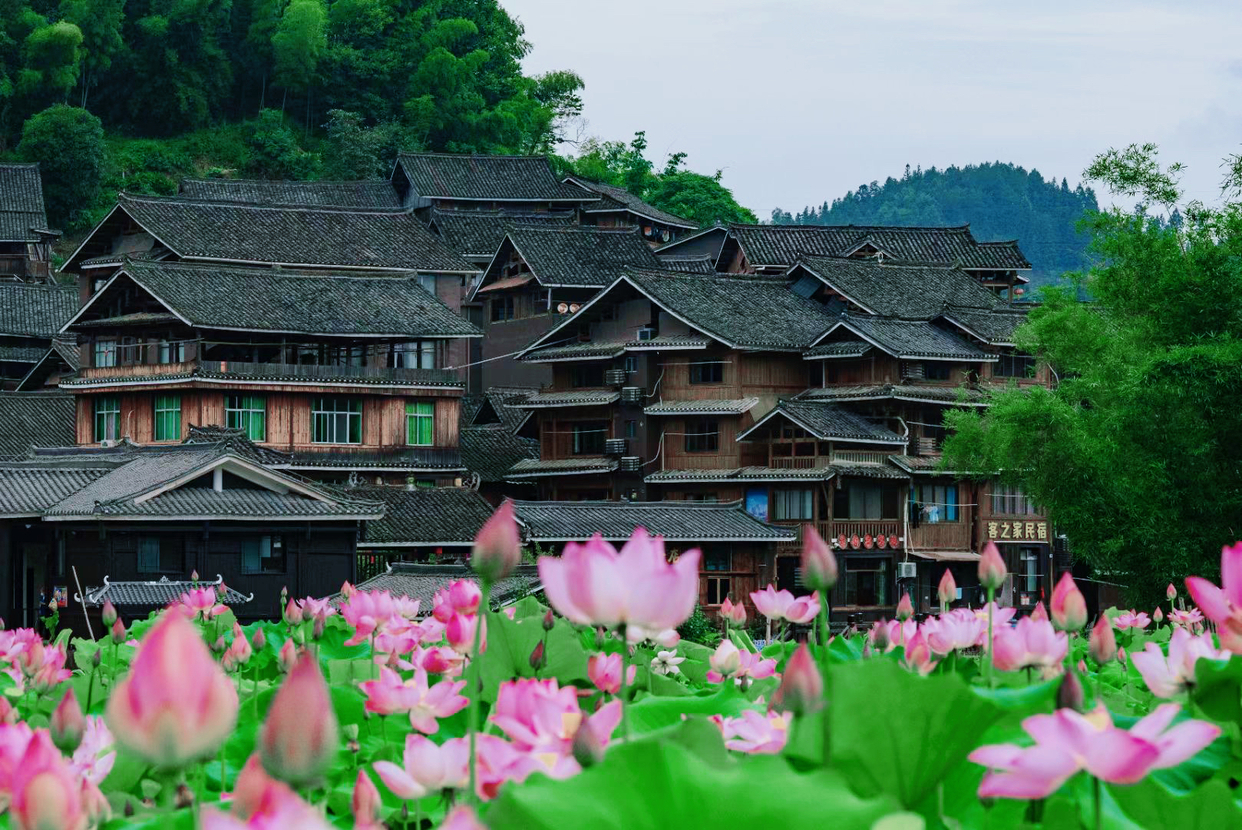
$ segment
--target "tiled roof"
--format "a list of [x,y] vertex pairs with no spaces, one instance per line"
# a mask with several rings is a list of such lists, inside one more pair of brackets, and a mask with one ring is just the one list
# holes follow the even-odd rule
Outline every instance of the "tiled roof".
[[618,465],[616,460],[594,457],[551,460],[524,459],[517,462],[505,475],[505,480],[561,475],[607,473],[615,471]]
[[525,399],[513,401],[510,406],[526,409],[534,409],[581,406],[604,405],[616,402],[620,397],[620,393],[615,391],[568,391],[564,392],[539,392],[528,395]]
[[580,359],[600,359],[615,358],[625,352],[625,344],[617,342],[585,342],[542,349],[523,356],[521,360],[533,363]]
[[38,515],[107,472],[109,468],[95,469],[43,469],[27,467],[0,467],[0,515],[9,516]]
[[[197,380],[221,380],[242,379],[274,384],[293,383],[328,385],[346,387],[376,387],[417,389],[436,388],[461,388],[464,384],[452,371],[435,369],[387,369],[374,374],[361,367],[255,363],[236,361],[203,361],[183,371],[160,373],[157,380],[163,384],[192,383]],[[151,375],[122,375],[103,378],[76,377],[60,380],[60,387],[65,389],[98,388],[137,382],[151,382]]]
[[353,450],[334,448],[326,451],[296,451],[291,454],[289,465],[291,469],[299,470],[320,469],[376,469],[414,472],[427,471],[457,472],[463,469],[460,453],[457,448],[397,448],[389,450]]
[[864,356],[872,347],[869,343],[858,341],[838,341],[819,344],[805,351],[803,355],[805,359],[823,359],[854,358]]
[[[159,608],[178,601],[182,595],[195,588],[214,587],[222,583],[222,576],[212,581],[200,580],[196,583],[188,580],[170,580],[165,576],[156,581],[111,581],[105,576],[103,586],[86,588],[85,605],[96,607],[109,600],[115,607],[136,606]],[[245,595],[226,584],[223,604],[234,606],[245,604],[253,599],[253,594]]]
[[460,449],[462,464],[468,472],[478,474],[482,482],[499,482],[504,480],[506,474],[514,465],[523,460],[539,459],[540,448],[537,440],[519,437],[503,424],[492,424],[483,426],[467,427],[460,431]]
[[463,488],[426,488],[372,487],[336,488],[338,492],[351,498],[382,502],[386,512],[382,519],[365,523],[359,545],[367,547],[390,545],[471,545],[483,524],[495,510],[474,490]]
[[725,415],[740,415],[750,410],[759,403],[759,398],[752,397],[741,399],[720,400],[714,399],[679,401],[662,401],[644,407],[644,415],[681,415],[685,414],[698,415],[714,414]]
[[941,265],[919,265],[897,264],[871,258],[864,259],[802,255],[797,262],[831,287],[865,308],[871,314],[912,319],[929,319],[939,314],[948,302],[985,311],[998,305],[996,295],[979,283],[975,277],[960,269]]
[[529,418],[530,413],[512,405],[539,391],[535,387],[505,387],[493,386],[479,396],[469,396],[475,400],[472,405],[463,398],[462,409],[462,426],[482,426],[492,424],[500,424],[513,433]]
[[257,204],[269,204],[314,207],[372,208],[397,210],[401,208],[400,199],[391,181],[321,181],[255,180],[212,178],[205,179],[183,178],[178,192],[186,199]]
[[679,256],[669,255],[659,256],[661,267],[669,270],[687,273],[710,274],[715,273],[714,260],[710,255],[705,254],[697,256]]
[[0,282],[0,334],[19,336],[50,338],[74,315],[78,308],[78,294],[75,287],[39,285],[16,282]]
[[691,335],[677,335],[675,336],[659,336],[640,341],[628,341],[625,345],[626,351],[692,350],[707,348],[711,342],[708,338]]
[[88,320],[80,320],[75,323],[75,328],[109,328],[131,326],[144,326],[154,324],[177,323],[179,319],[176,314],[169,312],[152,312],[142,311],[122,314],[114,316]]
[[880,384],[876,385],[834,386],[810,389],[798,394],[799,399],[830,401],[853,401],[891,399],[969,406],[986,406],[984,394],[975,389],[945,386]]
[[745,440],[748,435],[774,417],[783,416],[799,425],[817,438],[825,440],[840,439],[905,444],[906,440],[891,430],[873,423],[860,415],[837,407],[833,405],[805,400],[784,400],[751,427],[738,436],[738,440]]
[[509,230],[518,225],[540,227],[568,227],[573,225],[573,217],[569,215],[547,214],[516,214],[497,211],[455,211],[433,210],[429,224],[445,244],[463,256],[491,258],[497,251]]
[[496,202],[513,201],[559,201],[580,202],[593,199],[592,194],[583,193],[582,189],[560,182],[553,173],[547,158],[542,156],[473,155],[438,153],[403,153],[398,156],[397,164],[411,184],[415,194],[426,198]]
[[[369,591],[387,591],[395,597],[406,597],[419,602],[420,611],[425,614],[431,613],[436,592],[459,580],[476,581],[470,569],[463,565],[425,564],[402,562],[390,563],[387,571],[357,585],[357,589]],[[490,601],[493,608],[503,607],[539,591],[541,587],[536,567],[532,566],[519,566],[510,576],[498,581],[492,586]]]
[[624,210],[666,225],[687,229],[697,229],[696,223],[679,216],[663,211],[648,204],[624,188],[570,176],[566,181],[576,184],[602,197],[599,203],[584,206],[584,213],[606,213]]
[[40,361],[47,353],[48,349],[40,346],[17,346],[0,343],[0,362],[4,362],[34,364]]
[[122,270],[195,328],[312,334],[417,337],[478,337],[479,331],[412,279],[397,277],[357,277],[346,274],[313,275],[288,273],[270,269],[177,262],[128,262]]
[[281,519],[340,517],[348,519],[368,519],[382,515],[382,507],[372,502],[342,500],[330,504],[293,494],[282,494],[266,489],[227,488],[218,493],[209,487],[184,486],[139,503],[128,499],[103,504],[96,515],[113,516],[164,516],[177,518],[225,516],[230,519],[254,519],[262,521]]
[[942,316],[950,322],[955,324],[992,345],[1011,345],[1014,340],[1014,332],[1028,318],[1026,309],[1015,307],[999,308],[989,311],[973,308],[950,305],[943,309]]
[[14,163],[2,163],[0,167],[0,241],[21,242],[34,242],[39,238],[31,229],[46,229],[48,224],[45,211],[40,173],[38,164]]
[[825,464],[820,466],[807,468],[791,468],[760,466],[749,466],[732,469],[704,470],[664,470],[653,473],[645,477],[645,482],[651,484],[697,483],[734,483],[780,481],[826,481],[838,476],[851,476],[888,479],[904,479],[908,477],[904,472],[882,464],[868,465]]
[[712,468],[710,469],[678,469],[658,470],[647,475],[644,480],[647,483],[712,483],[734,481],[739,468]]
[[559,541],[584,540],[598,532],[607,540],[627,540],[637,527],[644,527],[650,534],[663,536],[666,541],[684,542],[737,541],[782,541],[796,538],[796,530],[765,524],[746,513],[740,502],[711,504],[683,501],[629,502],[589,501],[579,502],[514,501],[516,515],[523,525],[526,537],[535,541]]
[[527,264],[539,283],[545,286],[603,287],[612,283],[627,266],[660,268],[659,260],[635,229],[603,229],[592,227],[554,227],[516,226],[508,232],[508,237]]
[[182,258],[302,266],[334,266],[467,273],[477,270],[434,236],[411,212],[252,205],[124,194],[118,195],[118,206],[170,249]]
[[18,391],[40,391],[45,388],[45,383],[54,372],[63,371],[62,366],[75,373],[79,368],[80,352],[76,342],[71,343],[59,338],[53,338],[51,348],[41,350],[41,356],[14,388]]
[[892,355],[902,359],[938,359],[976,362],[995,361],[997,356],[981,350],[962,339],[928,322],[872,317],[860,315],[842,315],[838,323],[825,332],[826,336],[848,329]]
[[188,429],[188,433],[183,443],[189,445],[212,445],[257,462],[271,468],[287,467],[292,459],[291,454],[261,446],[249,440],[242,429],[211,425],[200,426],[191,424]]
[[799,255],[845,256],[868,244],[896,259],[907,262],[935,263],[965,267],[1004,270],[1031,267],[1014,242],[980,244],[974,238],[968,226],[943,227],[766,225],[730,225],[729,235],[740,244],[752,265],[774,267],[793,265]]
[[930,456],[889,455],[889,461],[901,469],[911,474],[926,475],[958,475],[955,472],[941,469],[942,457],[937,455]]
[[32,446],[55,447],[76,444],[76,407],[72,396],[53,392],[0,392],[0,457],[24,456]]

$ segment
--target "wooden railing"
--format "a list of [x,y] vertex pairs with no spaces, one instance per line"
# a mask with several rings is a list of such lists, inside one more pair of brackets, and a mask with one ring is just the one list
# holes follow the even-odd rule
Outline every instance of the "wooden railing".
[[825,467],[831,464],[858,465],[867,465],[886,464],[888,453],[881,451],[851,450],[834,450],[831,455],[801,456],[792,457],[788,456],[772,456],[770,466],[779,469],[809,469],[817,467]]
[[971,549],[971,522],[963,519],[955,522],[923,523],[916,527],[909,528],[909,545],[914,550],[946,550],[965,551]]
[[833,452],[832,459],[833,463],[850,464],[885,464],[889,453],[878,451],[850,450],[838,450]]
[[[814,526],[821,537],[830,542],[844,533],[848,545],[853,536],[858,536],[863,541],[869,534],[874,540],[882,534],[886,540],[897,536],[899,550],[902,546],[903,529],[901,520],[848,520],[808,522],[804,521],[784,521],[774,520],[771,524],[793,527],[799,530],[798,539],[786,544],[801,544],[801,527],[809,524]],[[873,542],[873,549],[879,549],[879,545]],[[886,544],[887,549],[892,549],[892,545]],[[860,541],[860,549],[866,549]]]
[[131,377],[153,377],[187,374],[197,369],[212,373],[264,378],[290,378],[300,381],[335,381],[355,379],[372,382],[381,381],[397,384],[433,384],[450,383],[456,380],[452,372],[444,370],[393,368],[380,365],[361,366],[302,364],[271,362],[203,360],[195,357],[190,350],[185,359],[174,362],[142,361],[125,361],[113,366],[83,367],[78,374],[83,380]]

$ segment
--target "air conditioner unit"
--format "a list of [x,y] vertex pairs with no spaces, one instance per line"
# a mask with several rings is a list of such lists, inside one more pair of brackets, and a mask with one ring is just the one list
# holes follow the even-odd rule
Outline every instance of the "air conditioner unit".
[[637,340],[641,342],[649,341],[653,339],[655,335],[655,329],[649,326],[638,329],[637,334]]
[[622,403],[629,404],[642,404],[644,397],[642,387],[623,387],[620,393],[620,399]]
[[626,381],[628,374],[625,369],[607,369],[604,374],[604,380],[607,385],[620,386]]
[[619,470],[627,472],[637,472],[641,470],[642,466],[641,458],[636,456],[625,456],[620,459],[619,464]]
[[604,441],[605,448],[604,450],[606,455],[622,455],[626,452],[627,439],[623,438],[609,438]]
[[917,563],[910,561],[897,563],[897,575],[898,579],[913,579],[917,577]]

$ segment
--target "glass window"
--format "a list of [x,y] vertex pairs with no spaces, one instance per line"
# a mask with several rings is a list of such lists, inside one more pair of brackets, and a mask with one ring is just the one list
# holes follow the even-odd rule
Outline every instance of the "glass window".
[[154,406],[154,441],[176,441],[181,439],[181,401],[178,395],[156,396]]
[[731,570],[731,551],[727,549],[722,550],[713,550],[704,552],[703,556],[701,569],[705,571],[727,571]]
[[706,605],[721,605],[730,593],[730,577],[713,577],[705,577],[706,587]]
[[511,320],[515,318],[516,305],[514,296],[506,297],[493,297],[491,300],[491,321],[496,322]]
[[880,519],[894,519],[899,517],[899,495],[896,489],[873,484],[851,483],[846,486],[837,488],[834,499],[834,515],[836,519],[851,520]]
[[412,368],[431,369],[436,368],[436,341],[417,341],[413,342],[393,344],[393,368]]
[[711,492],[709,493],[689,493],[685,495],[685,500],[688,501],[708,503],[715,503],[719,502],[719,498],[718,493]]
[[262,537],[242,540],[242,571],[247,574],[284,573],[286,569],[285,547],[281,536],[266,535]]
[[176,536],[140,536],[137,545],[137,571],[145,573],[179,573],[184,570],[184,551],[183,540]]
[[943,361],[926,361],[923,363],[924,373],[924,378],[928,380],[949,380],[951,373],[951,364]]
[[1019,561],[1018,576],[1015,587],[1020,593],[1032,595],[1030,601],[1023,600],[1022,604],[1030,605],[1035,603],[1040,586],[1040,548],[1022,547],[1019,550]]
[[94,361],[93,365],[96,367],[113,367],[117,365],[117,342],[110,339],[108,340],[97,340],[94,344]]
[[315,399],[312,406],[312,443],[347,444],[362,444],[362,401],[357,399],[338,397],[321,397]]
[[1009,353],[999,355],[999,359],[995,365],[994,374],[999,377],[1027,378],[1035,376],[1035,358],[1029,355]]
[[773,518],[778,521],[803,520],[809,520],[813,518],[813,492],[809,490],[778,490],[773,492]]
[[624,368],[627,373],[633,374],[638,372],[639,364],[639,359],[637,355],[626,355],[624,361]]
[[570,373],[571,385],[576,388],[604,386],[604,366],[599,364],[573,366]]
[[431,446],[434,442],[434,401],[407,401],[406,406],[407,436],[407,444],[413,446]]
[[911,487],[911,519],[917,517],[920,521],[928,523],[955,522],[959,519],[958,489],[956,484],[942,485],[920,484]]
[[1037,515],[1038,511],[1035,505],[1023,492],[1019,486],[998,482],[993,482],[991,501],[992,513],[1010,515]]
[[844,575],[842,587],[845,606],[883,606],[889,604],[889,581],[890,559],[880,558],[846,557],[844,564]]
[[723,364],[719,362],[694,363],[689,366],[689,383],[694,384],[717,384],[723,382]]
[[158,345],[158,362],[163,364],[184,362],[185,358],[185,341],[160,341]]
[[637,429],[638,421],[634,419],[626,419],[624,427],[625,430],[624,437],[634,439],[637,435]]
[[719,423],[715,420],[696,420],[686,422],[685,452],[694,453],[717,452],[719,448]]
[[98,442],[107,440],[114,441],[119,437],[120,427],[120,411],[119,398],[114,396],[103,396],[95,399],[94,404],[94,440]]
[[228,395],[225,400],[226,426],[233,429],[240,429],[248,440],[258,442],[266,441],[266,419],[265,398],[257,396]]
[[436,293],[436,275],[432,274],[419,274],[418,279],[419,285],[434,296]]
[[603,421],[575,422],[572,428],[572,451],[574,455],[603,455],[605,443],[608,432],[608,423]]

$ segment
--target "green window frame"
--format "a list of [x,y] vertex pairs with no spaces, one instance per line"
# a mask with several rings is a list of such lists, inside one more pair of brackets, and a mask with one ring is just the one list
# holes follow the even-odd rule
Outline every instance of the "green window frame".
[[314,400],[312,406],[312,443],[329,444],[362,444],[362,403],[360,399],[340,397],[321,397]]
[[109,440],[117,441],[120,431],[120,407],[119,398],[115,396],[102,396],[95,399],[94,404],[94,440],[98,442]]
[[154,441],[179,441],[181,437],[181,399],[179,395],[169,395],[165,396],[156,396],[154,404]]
[[263,443],[266,439],[266,402],[263,396],[227,395],[225,403],[226,426],[231,429],[240,429],[248,440]]
[[434,401],[407,401],[406,406],[407,438],[407,444],[413,446],[432,446],[434,442]]

